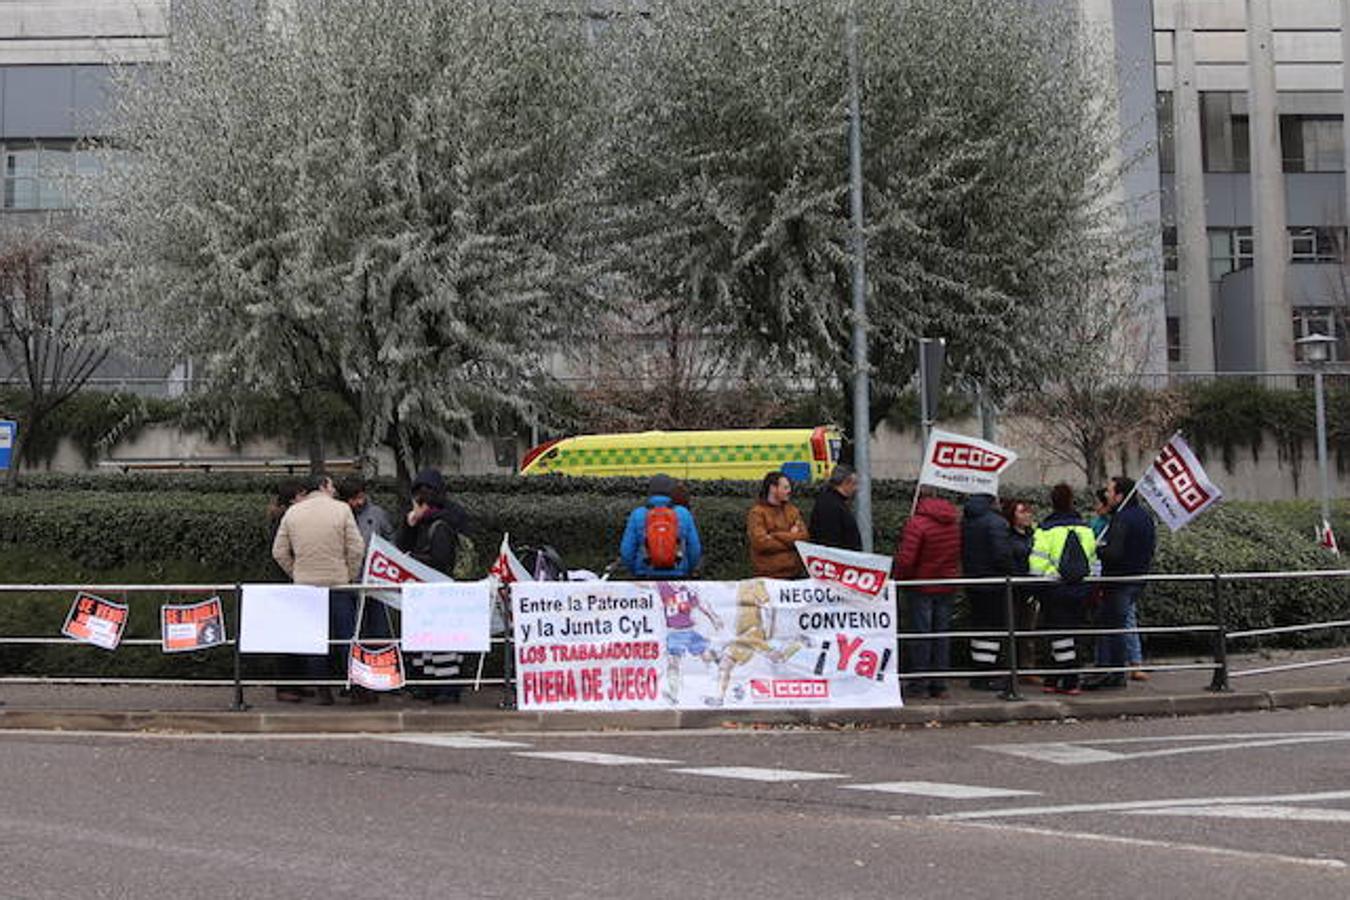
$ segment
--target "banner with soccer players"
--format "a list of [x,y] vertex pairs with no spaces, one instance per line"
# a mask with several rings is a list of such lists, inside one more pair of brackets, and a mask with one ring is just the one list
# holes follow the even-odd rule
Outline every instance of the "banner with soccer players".
[[755,579],[737,582],[519,582],[511,585],[519,708],[530,710],[578,710],[828,708],[892,707],[900,705],[894,593],[888,589],[873,597],[818,581]]

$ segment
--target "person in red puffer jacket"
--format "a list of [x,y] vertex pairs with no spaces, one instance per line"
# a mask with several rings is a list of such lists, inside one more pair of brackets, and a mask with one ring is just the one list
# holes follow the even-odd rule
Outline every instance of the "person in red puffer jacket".
[[[932,487],[921,487],[919,500],[914,514],[903,527],[893,566],[892,576],[900,580],[951,579],[960,577],[961,563],[961,538],[960,513],[954,504],[938,496]],[[904,605],[908,619],[908,630],[920,633],[949,631],[956,588],[943,585],[928,585],[904,589]],[[943,672],[950,668],[950,641],[947,637],[907,642],[911,672]],[[928,696],[939,699],[948,696],[946,680],[939,675],[913,682],[915,691],[927,690]]]

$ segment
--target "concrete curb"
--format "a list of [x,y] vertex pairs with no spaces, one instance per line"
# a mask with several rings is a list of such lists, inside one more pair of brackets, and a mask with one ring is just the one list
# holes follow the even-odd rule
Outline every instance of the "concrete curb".
[[465,709],[461,710],[335,711],[296,712],[32,710],[0,708],[0,730],[16,730],[172,733],[298,734],[421,733],[450,731],[511,732],[619,731],[773,727],[860,728],[1099,719],[1127,717],[1174,717],[1319,706],[1350,705],[1350,686],[1295,688],[1267,691],[1058,700],[1034,700],[912,705],[886,709],[733,711],[703,710],[608,713],[575,712],[551,713]]

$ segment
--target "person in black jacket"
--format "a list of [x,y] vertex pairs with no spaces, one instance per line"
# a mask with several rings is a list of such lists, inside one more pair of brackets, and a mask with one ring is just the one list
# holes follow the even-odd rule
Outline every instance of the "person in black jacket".
[[[1003,500],[1001,507],[1002,514],[1009,524],[1012,559],[1012,574],[1017,577],[1030,575],[1029,560],[1035,536],[1035,511],[1028,500],[1008,498]],[[1023,584],[1014,588],[1014,620],[1018,631],[1035,631],[1038,626],[1040,611],[1040,600],[1036,589]],[[1036,651],[1036,640],[1032,638],[1018,638],[1018,660],[1020,668],[1037,668]],[[1040,684],[1042,679],[1033,675],[1024,675],[1021,679],[1024,683]]]
[[[969,578],[1004,577],[1012,573],[1013,558],[1010,529],[1007,521],[996,507],[996,498],[988,494],[976,494],[968,498],[963,509],[962,538],[963,576]],[[999,631],[1007,628],[1004,586],[967,587],[966,594],[970,608],[970,628],[980,631]],[[1002,641],[996,638],[971,638],[971,658],[975,669],[998,669]],[[971,681],[972,689],[1005,690],[1008,686],[1006,679],[977,678]]]
[[858,477],[852,467],[840,463],[834,470],[815,501],[807,528],[812,542],[827,546],[857,551],[862,549],[861,534],[849,503],[857,490]]
[[[468,519],[464,509],[446,497],[445,479],[435,468],[420,471],[412,484],[412,506],[401,523],[396,538],[396,546],[418,561],[444,574],[447,581],[451,579],[456,560],[460,535],[468,530]],[[459,674],[462,654],[447,653],[422,653],[412,659],[412,667],[425,677],[452,677]],[[461,689],[457,686],[446,685],[425,692],[433,703],[453,703],[459,700]]]
[[[1107,481],[1106,490],[1110,519],[1098,548],[1103,577],[1142,575],[1150,571],[1156,546],[1156,530],[1152,516],[1139,504],[1134,492],[1135,482],[1128,477],[1116,476]],[[1098,624],[1103,629],[1135,628],[1137,621],[1136,605],[1144,590],[1143,582],[1104,585]],[[1128,635],[1100,636],[1099,663],[1108,668],[1124,670],[1127,663]],[[1116,671],[1085,681],[1082,686],[1087,690],[1125,688],[1127,681],[1123,671]]]

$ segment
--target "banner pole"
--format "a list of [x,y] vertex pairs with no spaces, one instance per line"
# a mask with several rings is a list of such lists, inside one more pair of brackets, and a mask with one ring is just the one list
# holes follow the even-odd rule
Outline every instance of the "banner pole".
[[237,584],[234,587],[237,602],[235,615],[236,623],[236,632],[233,650],[233,662],[234,700],[231,708],[235,711],[242,711],[248,708],[244,701],[242,677],[241,641],[242,633],[242,586]]

